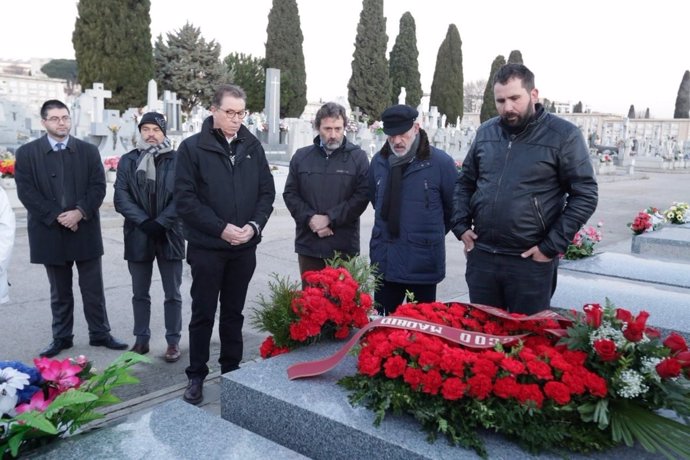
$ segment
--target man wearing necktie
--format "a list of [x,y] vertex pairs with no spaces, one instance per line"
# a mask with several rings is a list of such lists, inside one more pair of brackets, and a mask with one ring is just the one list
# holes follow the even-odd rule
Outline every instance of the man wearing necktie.
[[48,100],[41,107],[41,122],[48,134],[19,148],[16,154],[15,177],[18,197],[26,209],[31,263],[44,264],[48,276],[51,292],[52,331],[53,341],[39,355],[45,357],[51,357],[73,346],[73,321],[74,299],[72,289],[73,264],[77,267],[85,317],[88,325],[90,345],[119,350],[126,349],[128,345],[111,336],[104,294],[101,257],[104,253],[100,226],[99,209],[105,196],[105,176],[99,152],[95,146],[70,136],[71,120],[67,106],[59,100]]

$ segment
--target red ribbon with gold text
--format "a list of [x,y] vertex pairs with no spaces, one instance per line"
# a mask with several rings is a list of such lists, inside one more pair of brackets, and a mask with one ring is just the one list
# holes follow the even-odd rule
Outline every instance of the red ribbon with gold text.
[[[508,344],[525,337],[530,334],[525,334],[509,336],[498,336],[446,326],[421,320],[397,316],[390,316],[377,319],[369,323],[348,340],[340,350],[325,359],[294,364],[287,369],[289,380],[319,375],[329,371],[336,366],[367,331],[377,327],[384,327],[416,331],[441,337],[452,342],[472,348],[484,349],[494,347],[497,343]],[[504,310],[489,306],[477,304],[462,304],[481,310],[493,316],[516,321],[529,321],[550,319],[569,323],[570,321],[557,313],[549,310],[545,310],[533,315],[522,317],[514,317]],[[565,329],[544,329],[548,332],[560,337],[565,333]]]

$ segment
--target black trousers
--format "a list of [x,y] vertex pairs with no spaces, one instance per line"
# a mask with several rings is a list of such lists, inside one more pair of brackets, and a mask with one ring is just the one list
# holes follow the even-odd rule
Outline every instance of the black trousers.
[[405,300],[406,290],[414,294],[414,300],[419,303],[434,302],[436,299],[436,284],[420,284],[398,283],[383,280],[376,291],[374,298],[377,310],[380,315],[388,315],[394,312],[400,304]]
[[190,364],[186,369],[186,373],[189,378],[205,378],[209,372],[208,363],[210,352],[210,345],[218,303],[220,303],[219,332],[221,346],[219,360],[222,374],[238,368],[242,358],[243,350],[242,330],[244,318],[242,313],[244,306],[249,283],[256,267],[256,247],[236,251],[224,250],[211,250],[188,245],[187,260],[191,267],[192,283],[190,292],[192,299],[192,315],[189,326],[190,356]]
[[[102,263],[101,256],[97,258],[76,262],[80,290],[82,297],[84,315],[88,326],[89,338],[97,340],[107,337],[110,331],[110,327],[107,315],[102,272]],[[73,282],[73,266],[75,262],[70,261],[62,265],[45,265],[46,270],[50,285],[51,297],[52,325],[52,334],[54,339],[72,339],[73,335],[74,309]]]
[[550,300],[556,288],[558,263],[557,257],[548,262],[536,262],[530,258],[524,259],[520,256],[493,254],[476,248],[467,253],[466,281],[468,285],[471,302],[498,307],[513,313],[533,314],[546,309],[550,308]]

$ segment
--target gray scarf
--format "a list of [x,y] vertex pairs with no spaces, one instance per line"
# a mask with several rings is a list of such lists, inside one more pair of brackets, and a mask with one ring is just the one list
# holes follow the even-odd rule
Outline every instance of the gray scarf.
[[140,151],[140,155],[137,161],[137,166],[136,173],[137,181],[140,185],[144,185],[148,181],[155,185],[156,177],[155,159],[161,154],[172,151],[171,143],[167,136],[162,143],[154,145],[146,143],[143,139],[139,139],[136,148]]

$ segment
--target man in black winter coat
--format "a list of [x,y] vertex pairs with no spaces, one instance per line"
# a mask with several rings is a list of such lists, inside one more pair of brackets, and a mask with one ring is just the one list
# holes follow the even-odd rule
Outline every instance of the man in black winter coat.
[[190,265],[193,279],[190,293],[192,298],[192,316],[189,326],[190,364],[186,369],[189,382],[183,398],[189,403],[198,404],[203,400],[203,382],[209,371],[207,364],[216,311],[220,300],[219,330],[221,345],[219,360],[222,374],[239,368],[243,350],[242,333],[244,305],[248,287],[256,266],[256,247],[261,239],[261,232],[270,216],[275,195],[274,181],[261,143],[241,124],[246,114],[246,94],[240,87],[233,85],[221,85],[214,95],[211,108],[212,115],[205,120],[200,132],[184,140],[179,148],[174,192],[177,211],[184,224],[185,236],[188,242],[187,260]]
[[338,253],[345,257],[355,257],[360,251],[360,217],[368,203],[368,184],[367,175],[369,163],[366,153],[359,147],[347,141],[344,134],[347,121],[346,109],[337,103],[330,102],[323,105],[316,114],[314,124],[319,133],[312,145],[297,150],[290,161],[290,168],[283,195],[285,203],[296,223],[295,250],[297,254],[300,272],[324,269],[325,259],[332,258]]
[[48,276],[51,292],[52,332],[53,342],[39,354],[43,357],[52,357],[73,346],[73,324],[74,298],[72,289],[73,265],[77,266],[85,318],[88,325],[90,345],[120,350],[128,346],[111,335],[106,308],[102,274],[102,256],[104,252],[100,226],[99,209],[105,196],[105,174],[97,147],[70,136],[71,118],[67,106],[59,100],[47,100],[41,108],[41,122],[48,134],[19,148],[16,155],[15,175],[18,197],[27,210],[27,225],[31,263],[44,264]]
[[184,241],[181,222],[177,215],[173,199],[176,152],[172,149],[170,140],[166,136],[166,122],[162,114],[150,112],[143,115],[139,124],[140,138],[135,149],[122,156],[118,165],[114,196],[115,209],[124,216],[124,253],[132,279],[134,328],[133,332],[136,338],[132,351],[142,354],[149,353],[151,304],[150,291],[154,258],[157,262],[165,297],[164,308],[167,348],[163,358],[168,362],[176,362],[180,357],[181,308],[182,304],[180,289],[182,278],[182,261],[184,257]]
[[471,302],[503,308],[511,312],[532,314],[549,308],[552,295],[555,290],[559,255],[564,252],[577,231],[587,222],[597,206],[598,189],[584,136],[575,125],[546,111],[538,102],[538,91],[535,87],[533,73],[522,64],[507,64],[498,70],[493,80],[495,101],[499,116],[482,124],[464,161],[454,194],[453,233],[463,242],[467,259],[466,277]]

